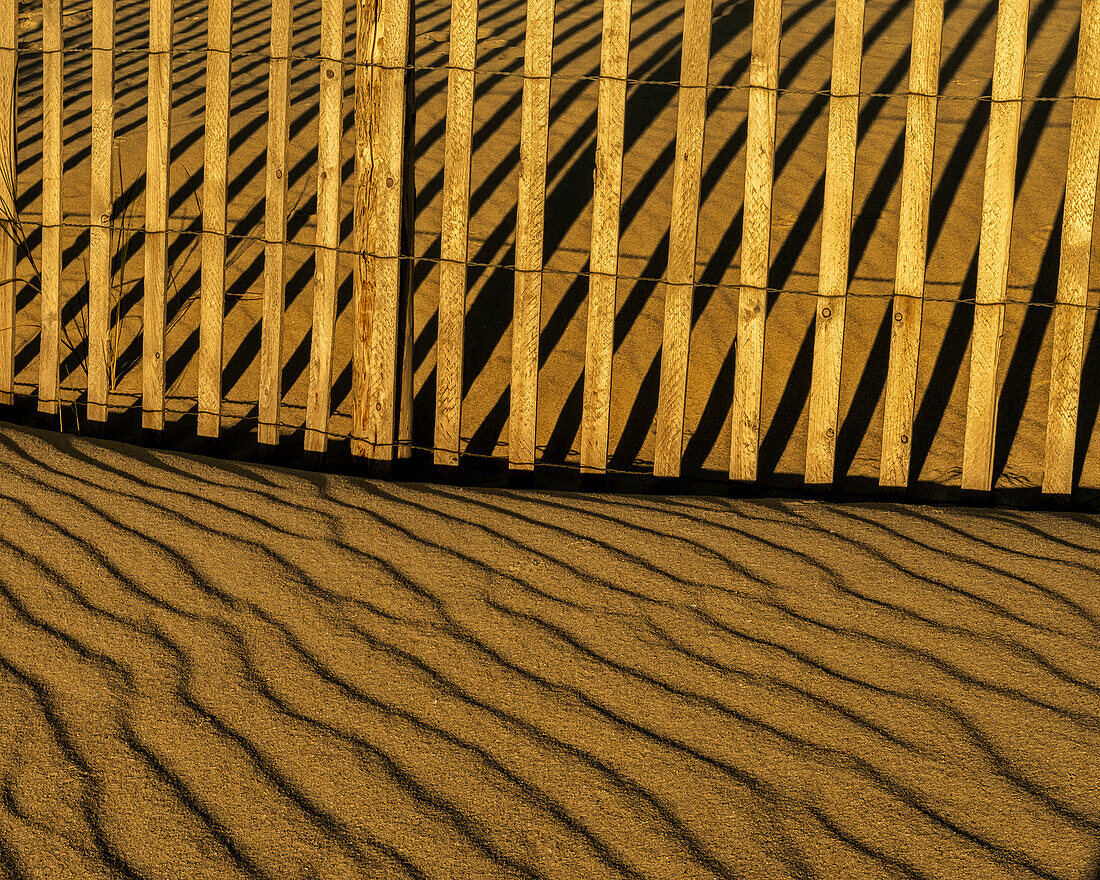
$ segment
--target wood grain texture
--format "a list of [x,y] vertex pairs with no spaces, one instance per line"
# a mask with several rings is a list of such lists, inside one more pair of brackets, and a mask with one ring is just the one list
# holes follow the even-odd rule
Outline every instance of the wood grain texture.
[[1069,494],[1072,490],[1081,378],[1084,355],[1084,335],[1100,146],[1100,1],[1083,0],[1070,140],[1057,298],[1054,314],[1054,330],[1043,484],[1044,493]]
[[111,256],[111,229],[114,175],[112,148],[115,122],[114,103],[114,30],[115,8],[114,0],[92,0],[92,86],[89,221],[89,247],[88,389],[87,418],[103,422],[107,416],[108,385],[108,341],[110,332]]
[[1029,0],[999,0],[993,82],[983,196],[978,268],[962,471],[962,489],[970,491],[990,491],[993,481],[993,457],[998,395],[998,369],[1007,282],[1009,252],[1015,189],[1015,178],[1027,33]]
[[263,444],[278,444],[280,418],[283,318],[285,302],[286,200],[287,186],[288,94],[289,86],[292,9],[291,0],[273,0],[271,7],[270,55],[268,85],[268,136],[266,178],[264,276],[258,404],[259,408],[258,441]]
[[451,9],[451,18],[447,113],[441,229],[436,385],[436,404],[434,438],[434,462],[439,465],[458,466],[461,449],[461,425],[463,356],[467,266],[471,153],[478,0],[454,0]]
[[608,451],[618,267],[626,89],[632,4],[630,0],[604,0],[600,74],[597,113],[597,137],[590,253],[590,276],[588,300],[586,352],[583,393],[580,462],[581,473],[601,473],[605,471]]
[[61,183],[62,169],[62,0],[43,0],[42,73],[43,77],[42,192],[42,247],[40,304],[41,341],[38,359],[38,411],[53,415],[58,413],[61,288],[61,231],[62,209]]
[[172,0],[151,0],[148,71],[148,101],[147,144],[143,342],[143,429],[161,431],[164,426],[165,384],[165,317],[168,280],[167,244],[167,220],[168,214],[171,98]]
[[209,0],[204,157],[200,337],[198,365],[198,435],[206,437],[217,437],[220,431],[222,387],[223,321],[225,306],[225,256],[227,156],[229,132],[230,56],[232,45],[232,0]]
[[927,253],[928,221],[932,182],[943,9],[941,0],[915,0],[906,123],[890,351],[885,392],[879,485],[902,488],[908,484]]
[[17,211],[15,198],[17,192],[16,133],[17,81],[17,0],[0,0],[0,404],[12,404],[14,400],[15,315],[17,289],[16,271],[18,259],[16,240]]
[[336,296],[337,249],[339,245],[339,197],[341,177],[340,144],[342,128],[344,4],[339,0],[323,0],[321,8],[321,53],[319,97],[317,211],[313,316],[305,433],[305,450],[321,454],[326,448],[331,399],[331,382]]
[[697,234],[711,32],[712,0],[687,0],[685,8],[672,199],[668,263],[666,274],[660,384],[657,410],[654,472],[657,477],[676,477],[680,472],[696,254]]
[[741,251],[741,284],[739,292],[729,474],[732,480],[752,481],[756,479],[759,442],[759,424],[771,240],[771,223],[780,38],[782,17],[781,0],[755,0],[747,126],[744,214]]
[[365,454],[362,438],[366,431],[367,415],[366,411],[369,381],[367,373],[369,363],[374,304],[373,262],[368,258],[371,248],[369,228],[373,219],[373,200],[376,194],[372,177],[380,91],[379,69],[382,34],[378,17],[384,14],[379,0],[357,0],[355,74],[354,84],[355,104],[355,146],[354,150],[355,190],[353,210],[353,241],[356,254],[353,270],[353,286],[355,326],[353,342],[353,420],[352,441],[356,454]]
[[830,484],[834,477],[835,443],[839,414],[839,402],[857,137],[864,12],[864,0],[837,0],[830,101],[817,308],[809,409],[809,422],[806,454],[805,481],[810,484]]
[[[352,453],[366,456],[383,469],[395,458],[399,384],[399,329],[408,325],[401,319],[402,295],[402,216],[409,184],[405,176],[406,143],[406,106],[410,44],[411,0],[382,0],[377,39],[374,45],[372,74],[376,89],[372,89],[373,135],[366,145],[357,145],[357,149],[369,151],[369,163],[364,152],[364,169],[369,168],[368,188],[366,288],[363,305],[370,302],[369,350],[362,351],[362,328],[356,331],[356,351],[360,360],[367,354],[365,384],[361,377],[359,387],[367,392],[353,402]],[[357,309],[357,328],[363,311]]]
[[554,28],[554,0],[530,0],[527,9],[523,90],[521,104],[520,159],[516,238],[516,262],[512,336],[512,355],[509,426],[509,466],[513,469],[532,470],[535,458],[539,336],[541,327],[541,298],[542,284],[545,192],[549,126],[550,79]]

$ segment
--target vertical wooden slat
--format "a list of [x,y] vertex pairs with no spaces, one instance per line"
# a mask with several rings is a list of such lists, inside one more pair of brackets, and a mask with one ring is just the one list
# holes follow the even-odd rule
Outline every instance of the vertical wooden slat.
[[39,355],[38,409],[41,413],[56,414],[58,410],[60,323],[61,238],[62,108],[62,0],[43,0],[43,97],[42,222],[41,311],[41,345]]
[[1072,488],[1079,399],[1084,347],[1085,309],[1087,299],[1100,147],[1100,0],[1083,0],[1071,129],[1057,299],[1054,315],[1054,331],[1043,487],[1045,493],[1070,494]]
[[759,424],[771,238],[771,222],[780,42],[782,14],[781,0],[756,0],[753,19],[753,35],[748,102],[744,212],[732,416],[729,476],[734,480],[752,481],[756,479],[759,438]]
[[464,330],[468,244],[469,200],[478,0],[453,0],[451,17],[447,120],[441,229],[441,259],[439,273],[439,289],[434,462],[439,465],[455,466],[459,463],[460,444]]
[[837,0],[830,103],[815,339],[811,384],[805,479],[810,484],[831,483],[834,475],[835,441],[839,412],[839,401],[856,151],[863,33],[864,0]]
[[164,426],[165,388],[165,319],[168,277],[167,252],[167,227],[169,188],[169,163],[171,92],[172,0],[150,0],[146,193],[143,346],[143,429],[160,431]]
[[341,178],[340,145],[342,127],[344,6],[341,0],[321,0],[321,54],[319,100],[317,214],[314,296],[309,382],[306,417],[305,448],[308,452],[321,453],[326,449],[331,397],[331,381],[336,295],[337,248],[339,244],[339,197]]
[[355,184],[353,212],[353,246],[356,253],[353,269],[353,287],[355,330],[353,341],[353,444],[356,454],[365,454],[362,439],[366,429],[367,415],[365,410],[369,384],[368,370],[373,321],[375,284],[373,276],[374,264],[368,258],[371,248],[368,229],[375,218],[373,210],[377,182],[373,179],[374,141],[378,120],[380,44],[382,36],[379,19],[381,4],[372,0],[358,0],[357,7],[354,94],[355,155],[354,160]]
[[581,472],[600,473],[606,471],[612,379],[613,347],[617,284],[626,91],[632,0],[604,0],[604,8],[597,120],[597,139],[590,253],[590,276],[580,462]]
[[917,372],[925,280],[928,222],[933,169],[943,8],[942,0],[916,0],[915,4],[901,191],[901,199],[889,363],[885,388],[884,423],[881,449],[880,486],[903,487],[908,484]]
[[676,477],[680,474],[693,292],[695,277],[696,250],[711,34],[712,0],[686,0],[678,103],[677,135],[670,228],[669,255],[666,276],[660,386],[656,422],[654,474],[660,477]]
[[264,286],[261,330],[258,443],[277,444],[279,436],[278,426],[280,419],[283,315],[285,304],[286,186],[288,125],[288,93],[289,85],[292,8],[290,0],[272,0],[271,11],[265,225]]
[[14,329],[17,286],[16,279],[17,258],[16,159],[17,53],[17,0],[0,0],[0,404],[13,404],[15,339]]
[[366,392],[353,402],[353,454],[365,455],[385,468],[394,459],[398,388],[398,345],[403,269],[402,259],[402,212],[407,193],[405,164],[406,110],[411,0],[383,0],[378,28],[379,36],[372,55],[374,134],[367,145],[357,145],[357,149],[364,150],[364,167],[369,167],[370,210],[367,214],[365,279],[367,283],[362,304],[371,303],[369,317],[357,311],[357,328],[362,320],[369,320],[369,351],[361,346],[364,333],[357,329],[355,351],[361,365],[366,355],[365,382],[361,379],[358,387]]
[[114,0],[92,0],[92,97],[89,223],[89,271],[88,394],[87,416],[89,420],[103,421],[107,418],[108,376],[107,356],[110,316],[111,256],[110,249],[114,172],[112,160],[112,143],[114,135]]
[[1024,68],[1027,40],[1027,19],[1030,0],[1000,0],[999,6],[982,212],[977,281],[962,473],[962,489],[988,492],[992,487],[993,456],[996,419],[998,366],[1004,315]]
[[512,358],[509,427],[509,465],[512,469],[533,470],[535,457],[539,335],[541,327],[541,306],[545,194],[549,123],[550,81],[554,27],[554,0],[529,0],[527,7],[524,71],[521,111],[520,167],[517,211],[515,287],[512,326]]
[[232,40],[232,0],[209,0],[204,159],[200,340],[198,372],[198,435],[217,438],[220,430],[222,387],[223,326],[225,290],[226,179],[229,124],[230,70]]

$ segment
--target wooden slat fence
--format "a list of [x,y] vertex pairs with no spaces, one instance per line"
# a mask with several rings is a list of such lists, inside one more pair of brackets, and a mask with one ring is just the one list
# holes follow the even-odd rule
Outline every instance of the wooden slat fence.
[[[351,451],[384,468],[411,440],[410,148],[411,0],[358,0],[354,60],[346,59],[344,0],[321,0],[313,294],[304,449],[322,454],[328,441],[335,341],[345,72],[354,70],[353,303]],[[1002,346],[1030,0],[999,0],[961,476],[963,490],[991,490]],[[939,0],[914,0],[904,148],[879,482],[896,490],[908,487],[925,284],[944,9]],[[809,486],[834,483],[845,331],[864,32],[864,0],[836,0],[822,222],[805,470]],[[782,0],[755,0],[749,73],[744,198],[732,397],[729,478],[750,483],[757,478],[770,273]],[[1056,299],[1043,492],[1064,496],[1072,491],[1100,137],[1100,0],[1083,0]],[[713,0],[684,0],[668,258],[662,286],[664,314],[653,467],[655,477],[679,477],[682,464],[708,94]],[[616,308],[619,270],[620,218],[632,16],[632,0],[604,0],[587,303],[587,340],[582,404],[580,470],[598,475],[608,468]],[[546,193],[555,23],[554,0],[529,0],[522,76],[507,462],[515,472],[535,468]],[[478,0],[454,0],[451,11],[442,200],[433,462],[455,468],[464,455],[462,407],[475,87],[478,56]],[[233,1],[211,0],[208,9],[202,230],[201,315],[196,396],[200,436],[218,437],[222,420],[227,204]],[[165,427],[165,317],[169,280],[173,0],[150,0],[142,351],[142,427],[157,432]],[[108,412],[112,253],[115,110],[115,0],[93,0],[88,275],[87,418],[102,423]],[[294,21],[288,0],[271,5],[263,279],[257,440],[268,445],[279,441],[286,278],[289,81]],[[38,409],[58,413],[61,351],[63,0],[43,0],[42,49],[43,136]],[[17,1],[0,0],[0,403],[13,403],[18,249],[24,247],[17,207],[16,92],[19,49]]]

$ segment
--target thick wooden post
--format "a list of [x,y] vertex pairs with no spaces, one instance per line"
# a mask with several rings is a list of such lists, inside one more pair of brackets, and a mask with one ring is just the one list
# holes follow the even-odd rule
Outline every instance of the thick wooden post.
[[732,480],[751,481],[756,480],[759,440],[759,426],[771,237],[771,221],[781,22],[781,0],[755,0],[747,129],[743,234],[741,250],[741,284],[739,294],[729,475]]
[[290,0],[273,0],[271,7],[267,158],[266,181],[264,281],[260,354],[258,443],[277,444],[279,437],[278,425],[280,420],[283,314],[285,306],[286,178],[287,169],[286,146],[288,138],[288,109],[292,8]]
[[815,339],[811,384],[805,479],[810,484],[832,483],[834,477],[835,441],[839,415],[839,403],[856,153],[863,32],[864,0],[837,0],[830,103]]
[[339,198],[341,178],[340,144],[342,129],[344,5],[341,0],[321,0],[321,54],[319,99],[317,217],[313,314],[309,382],[305,430],[305,448],[308,453],[323,453],[327,447],[327,435],[331,401],[331,382],[336,296],[337,249],[339,245]]
[[597,140],[591,233],[587,336],[581,439],[581,472],[601,473],[606,470],[609,436],[614,330],[616,307],[626,91],[632,0],[604,0],[604,8],[597,121]]
[[517,211],[515,287],[512,325],[512,359],[509,428],[509,465],[512,469],[533,470],[535,457],[539,335],[541,328],[541,293],[542,287],[545,189],[548,145],[552,50],[554,29],[554,0],[528,0],[521,116],[520,169]]
[[43,0],[43,101],[42,214],[41,319],[41,341],[39,361],[38,411],[55,415],[58,411],[60,323],[61,239],[62,199],[61,194],[62,154],[62,0]]
[[17,95],[17,0],[0,0],[0,404],[12,404],[14,400],[15,312],[17,287],[16,270],[18,259],[18,234],[16,198],[16,117]]
[[[353,358],[353,384],[352,453],[372,459],[378,472],[383,474],[395,458],[395,435],[398,412],[398,334],[402,301],[402,213],[406,196],[405,157],[407,78],[409,73],[410,0],[382,0],[373,30],[359,27],[363,58],[369,57],[367,87],[357,93],[357,163],[360,173],[357,182],[354,221],[359,230],[357,239],[367,246],[359,253],[361,280],[357,282]],[[361,22],[369,21],[364,0],[360,0]]]
[[146,191],[143,350],[143,429],[163,431],[165,402],[165,322],[168,276],[167,253],[167,226],[169,195],[172,23],[173,0],[151,0],[150,9]]
[[927,252],[928,218],[932,183],[943,7],[942,0],[915,0],[902,182],[889,366],[886,381],[879,485],[904,488],[908,483]]
[[478,4],[477,0],[453,0],[451,16],[447,119],[441,230],[441,259],[439,271],[439,290],[434,461],[436,465],[458,466],[461,449],[461,424],[463,355],[467,265],[471,155]]
[[1015,178],[1027,33],[1029,0],[1000,0],[995,51],[992,102],[990,116],[979,250],[978,270],[962,472],[962,489],[970,491],[990,491],[993,480],[993,459],[998,391],[997,385],[1000,344],[1003,325],[1015,187]]
[[232,0],[209,0],[204,160],[200,339],[198,381],[198,434],[205,437],[217,437],[220,431],[222,387],[223,328],[225,290],[225,259],[227,156],[229,128],[230,69],[232,41]]
[[666,273],[660,384],[656,420],[654,475],[661,477],[676,477],[680,474],[696,252],[711,32],[712,0],[686,0],[681,65],[668,263]]
[[108,339],[110,330],[111,232],[114,174],[112,159],[112,145],[114,134],[114,30],[115,0],[92,0],[92,98],[89,219],[89,271],[88,386],[87,417],[93,421],[105,421],[107,416],[108,384]]
[[1054,332],[1043,486],[1045,493],[1069,494],[1072,490],[1074,458],[1084,343],[1084,333],[1100,146],[1100,1],[1083,0],[1071,129],[1057,299],[1054,315]]

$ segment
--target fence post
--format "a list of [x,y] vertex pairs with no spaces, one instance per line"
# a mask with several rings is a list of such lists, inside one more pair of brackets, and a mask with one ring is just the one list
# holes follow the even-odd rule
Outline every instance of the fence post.
[[1003,326],[1015,184],[1015,176],[1027,34],[1029,0],[1000,0],[999,5],[980,238],[978,269],[962,471],[962,490],[990,491],[993,480],[993,459],[998,391],[997,386],[1000,343]]
[[549,125],[550,80],[554,29],[554,0],[529,0],[527,10],[521,120],[520,163],[517,211],[515,285],[512,324],[512,358],[509,427],[509,467],[516,470],[533,470],[535,454],[543,253],[545,192]]
[[146,192],[143,345],[143,429],[158,431],[163,430],[165,401],[165,361],[164,354],[168,267],[167,262],[167,227],[169,190],[172,25],[173,0],[150,0]]
[[434,463],[443,466],[458,466],[461,449],[461,414],[463,391],[463,356],[468,246],[469,203],[478,6],[477,0],[453,0],[451,16],[447,117],[440,255],[435,427],[434,432]]
[[16,134],[17,81],[17,16],[18,0],[0,0],[0,404],[11,405],[14,401],[15,314],[17,287],[16,272],[18,257]]
[[198,379],[198,435],[206,437],[217,437],[220,431],[222,387],[223,330],[225,290],[225,259],[227,156],[229,129],[230,70],[232,42],[232,0],[209,0],[204,155],[200,341]]
[[1072,488],[1085,324],[1100,142],[1100,1],[1083,0],[1071,128],[1057,301],[1054,312],[1054,332],[1043,486],[1044,493],[1070,494]]
[[314,294],[309,381],[305,430],[305,450],[309,453],[322,454],[327,447],[331,397],[331,380],[336,298],[337,249],[339,245],[339,199],[341,179],[340,145],[342,130],[344,8],[342,0],[322,0],[321,15],[317,206]]
[[62,200],[61,196],[62,152],[61,128],[62,124],[62,0],[43,0],[43,63],[42,218],[41,314],[41,342],[39,356],[38,411],[53,415],[58,413],[60,322],[61,243]]
[[811,484],[831,483],[834,479],[835,441],[838,424],[854,179],[858,129],[859,97],[863,34],[864,0],[837,0],[833,55],[819,277],[805,472],[805,482]]
[[669,255],[665,280],[664,318],[653,474],[659,477],[676,477],[680,474],[696,256],[696,250],[711,34],[712,0],[686,0],[677,117],[676,149],[670,226]]
[[756,479],[759,441],[759,425],[771,239],[771,224],[780,39],[782,18],[781,0],[756,0],[753,19],[753,36],[748,103],[744,213],[734,379],[729,476],[731,480],[752,481]]
[[111,236],[114,172],[112,160],[112,145],[114,134],[114,0],[94,0],[92,7],[92,100],[89,213],[89,254],[88,389],[87,416],[89,420],[103,422],[107,416],[108,382],[108,339],[110,330]]
[[604,0],[604,6],[597,120],[597,138],[590,252],[586,353],[581,438],[580,466],[583,473],[602,473],[606,470],[611,399],[618,265],[626,89],[632,0]]
[[358,252],[357,257],[353,359],[353,382],[352,453],[370,458],[375,472],[385,475],[395,456],[395,433],[398,414],[399,329],[408,328],[408,313],[403,320],[399,309],[410,306],[411,289],[402,303],[403,270],[402,251],[402,217],[407,190],[405,159],[407,78],[411,75],[409,62],[411,13],[411,0],[383,0],[377,7],[377,18],[371,27],[368,0],[360,0],[359,41],[363,41],[362,55],[369,65],[356,98],[357,134],[356,144],[358,175],[354,216]]
[[283,315],[285,304],[286,186],[288,125],[288,109],[292,8],[290,0],[272,0],[271,11],[265,221],[264,286],[261,328],[258,442],[264,444],[278,444],[280,419]]
[[942,0],[915,0],[901,195],[890,352],[886,383],[879,483],[883,486],[902,487],[908,485],[917,372],[925,284],[928,220],[933,169],[943,8]]

